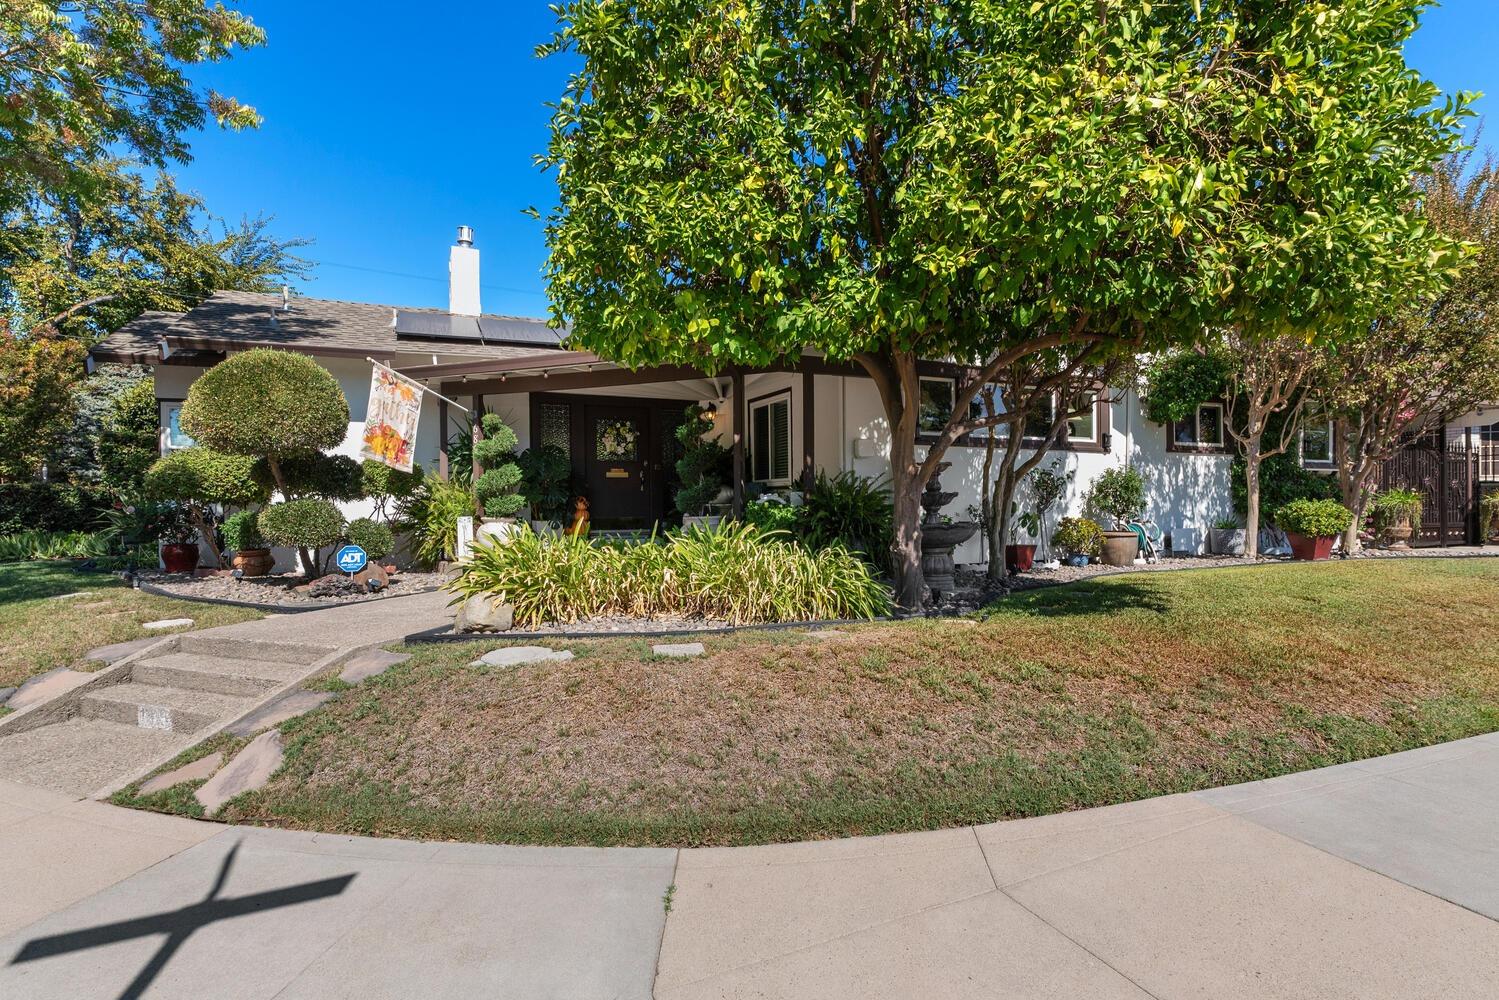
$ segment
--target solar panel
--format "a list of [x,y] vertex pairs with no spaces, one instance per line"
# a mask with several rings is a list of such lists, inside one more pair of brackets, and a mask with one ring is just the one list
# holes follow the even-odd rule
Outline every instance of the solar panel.
[[412,337],[480,342],[482,338],[477,317],[431,312],[417,312],[397,310],[395,329],[397,338]]
[[489,316],[480,316],[478,322],[484,341],[488,343],[529,344],[548,346],[558,346],[566,331],[554,330],[541,321]]

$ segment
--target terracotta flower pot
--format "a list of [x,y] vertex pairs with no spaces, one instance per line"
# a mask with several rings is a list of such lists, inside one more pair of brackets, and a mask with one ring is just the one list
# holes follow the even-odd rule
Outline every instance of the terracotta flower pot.
[[1293,559],[1303,561],[1323,561],[1330,558],[1335,538],[1331,536],[1311,537],[1292,532],[1287,533]]
[[269,548],[239,549],[232,559],[231,564],[233,568],[241,571],[243,576],[250,577],[264,576],[270,573],[274,566],[274,557]]
[[1006,567],[1011,575],[1027,572],[1033,567],[1036,548],[1035,544],[1010,544],[1005,547],[1005,553]]
[[1139,537],[1132,531],[1104,531],[1104,543],[1101,561],[1110,566],[1123,567],[1132,566],[1139,553]]
[[1385,529],[1390,549],[1410,549],[1409,541],[1413,535],[1413,529],[1408,520]]
[[199,551],[197,543],[169,543],[163,545],[161,549],[161,556],[166,572],[191,574],[198,567]]

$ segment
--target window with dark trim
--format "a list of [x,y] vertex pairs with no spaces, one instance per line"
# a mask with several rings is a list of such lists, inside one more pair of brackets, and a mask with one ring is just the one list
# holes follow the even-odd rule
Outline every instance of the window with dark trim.
[[749,401],[749,459],[750,477],[753,481],[769,485],[788,485],[791,481],[791,418],[790,414],[791,396],[788,390],[777,394]]
[[1333,422],[1322,413],[1314,411],[1308,413],[1304,419],[1299,435],[1298,451],[1302,464],[1308,466],[1330,466],[1333,462]]
[[1201,403],[1192,417],[1181,421],[1175,421],[1169,429],[1171,450],[1219,452],[1227,450],[1227,436],[1223,403]]

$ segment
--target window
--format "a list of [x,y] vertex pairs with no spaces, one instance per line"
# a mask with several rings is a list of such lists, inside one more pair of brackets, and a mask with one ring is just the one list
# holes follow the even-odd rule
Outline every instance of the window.
[[750,476],[753,481],[770,485],[785,485],[791,482],[790,465],[791,446],[790,433],[790,392],[780,394],[749,402],[749,424]]
[[1300,454],[1303,464],[1331,464],[1333,460],[1333,433],[1332,422],[1320,413],[1309,413],[1300,432]]
[[952,413],[955,388],[955,383],[953,379],[921,377],[920,382],[919,422],[917,427],[921,433],[939,434],[946,428]]
[[1081,394],[1075,399],[1070,412],[1082,414],[1068,418],[1067,435],[1069,441],[1092,441],[1096,439],[1096,394],[1090,392]]
[[164,429],[163,442],[165,450],[176,450],[188,448],[195,446],[195,441],[181,430],[180,421],[181,402],[162,403],[162,425]]
[[1222,449],[1226,444],[1223,405],[1218,403],[1200,404],[1194,417],[1174,423],[1173,432],[1174,444],[1181,449]]
[[571,457],[571,405],[567,403],[543,402],[536,406],[536,442],[541,446],[551,446],[559,448],[563,453]]

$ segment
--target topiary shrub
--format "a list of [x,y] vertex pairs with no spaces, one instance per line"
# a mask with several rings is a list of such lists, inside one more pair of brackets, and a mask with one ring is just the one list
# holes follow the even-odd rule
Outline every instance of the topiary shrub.
[[258,511],[240,511],[226,518],[222,526],[222,532],[227,549],[239,552],[265,548],[266,544],[258,525]]
[[730,470],[731,451],[707,435],[713,426],[707,412],[694,405],[685,409],[684,420],[674,433],[682,447],[682,456],[675,464],[681,485],[674,497],[676,509],[685,516],[699,516],[705,512],[708,504],[713,502],[727,482]]
[[378,560],[390,554],[395,548],[394,535],[388,526],[368,518],[360,518],[349,522],[344,534],[345,540],[364,549],[369,560]]
[[247,456],[222,453],[205,447],[194,447],[169,453],[158,460],[145,474],[142,488],[149,499],[174,502],[183,505],[205,544],[214,552],[217,564],[222,567],[224,563],[214,536],[213,505],[242,506],[263,503],[269,498],[269,492],[253,475],[254,459]]
[[183,430],[201,444],[222,451],[248,455],[281,457],[336,447],[346,438],[350,410],[337,380],[327,370],[305,355],[268,349],[254,349],[234,356],[208,370],[194,382],[180,412]]
[[262,536],[276,545],[307,550],[312,554],[308,565],[310,573],[317,565],[317,550],[335,543],[344,536],[344,520],[337,507],[329,501],[315,498],[300,498],[273,504],[260,511],[257,521]]
[[524,497],[516,490],[522,479],[521,468],[514,462],[514,453],[518,440],[513,430],[497,414],[485,414],[481,421],[482,439],[474,444],[473,457],[484,471],[472,487],[485,517],[493,518],[512,517],[525,505]]
[[1284,505],[1275,512],[1275,524],[1284,531],[1312,538],[1337,537],[1347,530],[1353,520],[1353,513],[1336,500],[1319,500],[1299,499]]
[[[349,456],[310,453],[283,458],[279,464],[287,498],[320,497],[339,502],[352,502],[366,498],[363,472],[360,462]],[[276,487],[276,482],[268,460],[263,458],[256,463],[255,476],[269,488]]]

